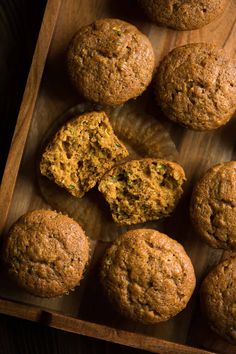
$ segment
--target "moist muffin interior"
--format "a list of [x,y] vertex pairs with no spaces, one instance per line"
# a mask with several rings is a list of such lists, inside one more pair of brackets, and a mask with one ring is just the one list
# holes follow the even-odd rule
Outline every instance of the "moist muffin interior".
[[104,176],[99,185],[99,189],[104,195],[110,206],[113,218],[117,222],[123,224],[133,224],[161,218],[169,215],[173,210],[182,193],[182,185],[185,179],[184,173],[182,169],[179,165],[163,160],[154,160],[145,159],[141,160],[134,160],[120,165],[114,168]]
[[107,117],[104,112],[91,112],[83,115],[69,122],[59,130],[51,143],[47,146],[45,151],[42,156],[40,167],[41,173],[61,186],[74,196],[81,197],[90,189],[95,186],[97,182],[105,172],[111,168],[116,162],[128,155],[126,148],[115,135]]

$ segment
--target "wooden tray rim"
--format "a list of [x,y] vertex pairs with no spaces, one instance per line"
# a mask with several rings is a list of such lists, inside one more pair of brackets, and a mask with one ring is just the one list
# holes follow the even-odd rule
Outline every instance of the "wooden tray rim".
[[27,320],[40,323],[58,329],[73,333],[123,345],[156,353],[171,354],[179,353],[184,354],[215,354],[212,352],[168,341],[145,335],[118,329],[68,316],[55,312],[44,310],[36,306],[26,305],[12,301],[9,301],[4,299],[0,299],[0,313]]
[[[54,31],[57,21],[62,0],[47,0],[45,11],[34,54],[25,89],[17,120],[15,129],[1,183],[0,190],[0,235],[3,233],[9,212],[21,162],[35,107],[42,77]],[[170,354],[179,353],[194,354],[215,353],[185,345],[176,343],[141,334],[117,329],[107,326],[82,320],[55,312],[47,311],[37,306],[27,305],[13,301],[7,300],[0,297],[0,313],[27,320],[40,323],[51,327],[69,332],[91,337],[156,353]]]

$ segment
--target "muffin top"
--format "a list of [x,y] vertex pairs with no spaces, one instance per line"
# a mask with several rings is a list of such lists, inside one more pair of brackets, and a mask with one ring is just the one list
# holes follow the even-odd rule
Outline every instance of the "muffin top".
[[236,250],[236,161],[229,161],[231,162],[222,163],[210,168],[195,186],[192,197],[190,211],[193,224],[200,236],[212,247]]
[[51,297],[64,294],[78,285],[82,277],[84,269],[89,257],[89,246],[88,239],[79,225],[72,219],[66,216],[50,210],[35,210],[23,215],[11,228],[7,237],[3,253],[4,260],[8,267],[10,275],[16,280],[18,284],[26,290],[34,295],[42,297]]
[[182,46],[174,49],[165,57],[158,68],[155,83],[155,87],[157,100],[162,110],[168,118],[190,129],[199,130],[209,130],[214,129],[226,123],[232,116],[236,109],[236,65],[227,56],[224,51],[211,44],[205,43],[196,43]]
[[150,40],[134,26],[126,22],[116,19],[100,19],[91,24],[81,28],[74,37],[69,47],[68,54],[68,69],[70,78],[79,92],[85,97],[90,100],[101,104],[110,105],[119,105],[130,99],[138,96],[144,91],[151,81],[154,68],[154,54]]
[[193,0],[139,0],[139,2],[149,18],[155,22],[161,25],[167,26],[179,30],[188,30],[201,28],[215,19],[222,13],[226,6],[229,1],[227,0],[203,0],[199,1]]
[[202,310],[208,319],[212,330],[213,330],[225,339],[235,345],[236,343],[236,256],[221,263],[210,272],[204,280],[202,284],[200,293],[201,295],[201,300]]
[[165,235],[155,230],[149,229],[139,229],[129,231],[119,236],[108,250],[103,260],[101,271],[101,280],[110,300],[114,305],[123,315],[140,322],[150,324],[167,320],[185,308],[191,296],[195,286],[195,278],[193,266],[183,247],[179,243]]

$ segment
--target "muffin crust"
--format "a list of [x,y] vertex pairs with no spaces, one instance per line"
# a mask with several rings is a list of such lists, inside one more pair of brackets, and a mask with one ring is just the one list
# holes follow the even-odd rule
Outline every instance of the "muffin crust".
[[3,258],[13,279],[24,289],[34,295],[42,297],[53,297],[65,294],[79,284],[89,257],[89,245],[87,237],[79,225],[72,219],[66,216],[50,210],[35,210],[23,215],[11,228],[8,235],[3,252]]
[[104,257],[101,269],[101,280],[108,297],[113,304],[115,308],[125,316],[145,324],[152,324],[167,320],[181,311],[185,308],[193,292],[195,285],[195,278],[193,266],[183,247],[179,243],[165,235],[155,230],[149,229],[139,229],[129,231],[119,236],[109,249]]
[[229,249],[236,250],[236,161],[231,161],[229,162],[221,163],[209,169],[196,185],[193,192],[191,203],[190,211],[193,224],[196,230],[203,240],[207,242],[211,246],[217,248]]
[[210,272],[204,280],[201,287],[201,300],[202,310],[208,319],[212,330],[231,343],[235,345],[236,343],[236,256],[221,263]]
[[188,30],[201,28],[216,19],[224,10],[229,1],[227,0],[203,0],[199,1],[193,0],[139,0],[140,4],[147,15],[151,20],[159,24],[179,30]]
[[71,41],[68,52],[68,70],[71,80],[78,92],[91,101],[106,105],[118,105],[122,104],[130,99],[138,96],[144,91],[151,81],[154,68],[154,54],[150,40],[134,26],[120,19],[104,19],[98,20],[91,24],[80,29]]
[[168,118],[190,129],[197,130],[208,130],[215,129],[227,123],[234,113],[236,109],[236,65],[229,59],[224,51],[209,43],[194,43],[175,48],[164,58],[158,68],[155,83],[155,89],[157,101],[163,111]]

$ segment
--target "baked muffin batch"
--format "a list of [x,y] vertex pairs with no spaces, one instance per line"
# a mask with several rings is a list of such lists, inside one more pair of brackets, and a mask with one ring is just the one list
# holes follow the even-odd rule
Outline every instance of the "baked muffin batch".
[[[81,198],[95,185],[109,203],[113,219],[117,224],[132,225],[169,216],[175,208],[183,192],[183,184],[186,178],[183,168],[175,162],[153,158],[130,160],[128,150],[115,134],[107,116],[103,111],[93,111],[76,117],[62,126],[44,150],[40,163],[41,173],[77,198]],[[181,244],[154,229],[139,228],[120,235],[108,249],[102,260],[100,274],[101,282],[110,301],[122,315],[145,324],[153,324],[170,319],[184,309],[192,296],[196,283],[193,265]],[[153,48],[148,38],[133,25],[117,19],[102,19],[79,29],[69,45],[67,63],[69,76],[76,90],[87,99],[98,104],[112,106],[119,105],[143,93],[153,78],[155,59]],[[156,100],[166,117],[188,129],[203,131],[215,129],[227,123],[236,111],[236,66],[223,50],[209,43],[194,43],[175,48],[159,64],[153,82]],[[77,222],[67,216],[52,210],[35,210],[24,215],[12,226],[5,240],[3,251],[3,258],[11,276],[21,287],[35,296],[46,297],[60,296],[67,293],[80,283],[89,260],[89,240]],[[212,247],[236,251],[236,161],[229,161],[210,168],[194,187],[191,200],[190,211],[193,226],[201,238]],[[231,257],[214,268],[203,281],[200,293],[202,309],[214,331],[231,343],[236,344],[236,256]],[[222,13],[228,2],[224,0],[185,1],[181,0],[139,0],[140,5],[151,20],[159,24],[179,30],[198,29],[212,21]]]

